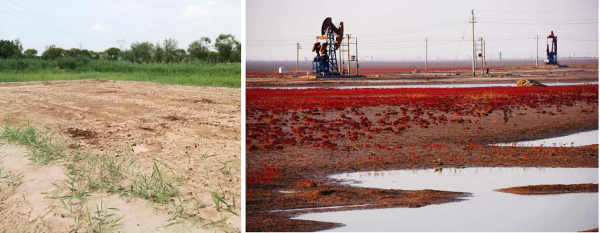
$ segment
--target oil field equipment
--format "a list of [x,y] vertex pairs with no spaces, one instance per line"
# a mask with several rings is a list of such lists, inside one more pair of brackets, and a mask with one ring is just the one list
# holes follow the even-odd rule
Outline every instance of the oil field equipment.
[[[336,51],[340,48],[343,38],[343,22],[340,22],[339,27],[335,28],[337,27],[332,23],[331,17],[327,17],[324,21],[322,25],[321,32],[321,36],[316,37],[317,41],[312,48],[312,52],[316,52],[317,56],[313,60],[313,64],[312,73],[316,75],[340,75],[337,59]],[[323,44],[318,40],[324,40]]]
[[[547,55],[547,59],[545,59],[545,64],[550,65],[557,65],[559,64],[557,60],[557,36],[554,35],[553,31],[552,30],[551,33],[547,38],[547,50],[546,48]],[[552,38],[551,42],[548,41]]]

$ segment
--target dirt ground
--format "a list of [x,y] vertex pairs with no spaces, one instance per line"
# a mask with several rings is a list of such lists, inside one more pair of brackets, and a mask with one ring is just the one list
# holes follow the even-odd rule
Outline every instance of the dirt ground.
[[[386,190],[352,187],[345,183],[327,179],[329,175],[347,172],[404,169],[440,169],[477,166],[492,167],[598,167],[598,145],[575,147],[508,147],[486,146],[491,143],[523,141],[562,136],[579,132],[598,129],[598,102],[588,105],[582,103],[562,109],[563,114],[549,115],[544,113],[555,110],[554,106],[537,109],[527,108],[513,109],[507,122],[502,119],[502,113],[495,112],[481,117],[466,117],[468,124],[437,124],[426,127],[411,127],[400,134],[382,132],[363,135],[358,141],[330,139],[344,149],[339,151],[301,145],[289,146],[271,150],[247,148],[246,160],[248,172],[261,171],[265,165],[279,172],[273,182],[247,183],[247,231],[315,231],[336,228],[339,224],[289,219],[302,213],[362,209],[400,207],[413,207],[457,201],[466,194],[442,191],[424,190],[412,193],[400,190],[390,199]],[[287,112],[275,114],[260,110],[247,120],[247,124],[262,122],[290,122],[277,125],[284,132],[289,132],[291,127],[314,126],[315,122],[292,121]],[[359,118],[346,110],[328,109],[311,113],[301,113],[318,119],[331,120],[343,115]],[[598,82],[598,70],[590,70],[580,76],[576,73],[568,73],[568,78],[559,82]],[[381,114],[390,106],[368,107],[361,115],[375,121],[386,116]],[[296,86],[287,80],[281,81],[253,82],[258,79],[248,79],[248,86]],[[522,77],[512,77],[507,81],[503,78],[493,78],[490,82],[504,81],[514,83]],[[345,80],[326,80],[324,85],[344,85]],[[401,145],[401,147],[390,150],[378,149],[378,146],[391,147]],[[452,81],[444,80],[437,82],[466,82],[465,78]],[[361,83],[348,81],[348,85],[365,85]],[[449,115],[448,120],[458,119],[458,116]],[[580,114],[582,107],[588,109],[586,113]],[[558,81],[552,75],[547,80]],[[339,133],[346,135],[347,131],[340,129]],[[254,141],[247,141],[247,146],[252,145]],[[473,83],[484,83],[488,81],[476,81]],[[313,80],[307,82],[322,82]]]
[[[102,200],[110,207],[118,207],[117,215],[125,215],[121,225],[112,230],[125,232],[174,231],[198,232],[213,231],[240,232],[241,218],[215,208],[208,190],[222,190],[230,203],[234,197],[237,203],[241,202],[240,89],[167,85],[151,83],[96,80],[71,81],[7,83],[0,83],[0,120],[10,118],[13,123],[24,123],[28,117],[38,128],[46,127],[61,136],[79,141],[79,150],[99,154],[115,150],[129,150],[142,170],[151,169],[154,158],[184,173],[186,178],[179,185],[181,198],[188,199],[192,198],[206,205],[198,212],[205,223],[216,222],[228,216],[226,223],[220,227],[204,227],[187,223],[164,227],[173,216],[168,205],[150,203],[146,200],[136,198],[132,200],[105,193],[93,193],[89,199],[90,208]],[[0,225],[0,231],[73,231],[74,223],[56,211],[57,200],[46,197],[41,192],[50,192],[54,183],[65,182],[65,167],[59,165],[35,167],[23,156],[26,152],[24,148],[6,145],[0,151],[3,178],[18,174],[22,182],[14,191],[3,198]],[[241,213],[241,208],[238,204],[234,212]],[[222,172],[225,163],[230,172]]]
[[578,184],[562,185],[535,185],[514,187],[501,189],[495,191],[510,193],[526,195],[542,195],[551,194],[574,193],[589,192],[593,192],[598,193],[598,184]]
[[418,73],[406,72],[401,72],[385,73],[378,75],[367,75],[355,78],[323,78],[309,79],[298,76],[286,76],[282,79],[275,75],[271,76],[266,76],[246,77],[246,83],[247,87],[297,87],[342,86],[375,86],[398,85],[419,85],[442,84],[470,84],[493,83],[508,83],[515,84],[518,79],[533,79],[537,81],[545,83],[566,82],[575,82],[579,83],[592,82],[598,82],[598,65],[588,65],[586,66],[573,66],[565,68],[545,67],[536,68],[534,67],[518,67],[490,69],[489,73],[481,77],[481,71],[477,71],[475,77],[468,71],[462,71],[458,70],[453,72],[443,71],[428,72],[422,71]]

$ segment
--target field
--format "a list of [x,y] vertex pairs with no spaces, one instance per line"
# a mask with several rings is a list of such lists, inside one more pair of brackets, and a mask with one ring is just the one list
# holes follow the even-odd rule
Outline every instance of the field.
[[85,58],[78,58],[66,57],[53,60],[29,59],[5,59],[0,64],[0,82],[15,82],[38,81],[96,79],[128,81],[138,81],[195,86],[205,86],[241,88],[241,67],[240,63],[228,64],[216,64],[201,62],[163,63],[138,64],[125,61],[92,60]]
[[461,192],[426,190],[409,191],[405,190],[354,187],[327,177],[333,174],[360,171],[381,171],[399,169],[442,169],[473,167],[598,167],[598,145],[576,147],[568,144],[543,147],[494,146],[489,144],[562,136],[578,132],[598,129],[598,85],[574,85],[570,86],[535,87],[429,88],[349,89],[247,89],[247,148],[247,231],[313,231],[340,227],[338,223],[289,219],[304,213],[332,211],[321,207],[341,207],[334,210],[347,210],[404,207],[418,208],[423,206],[457,201],[470,194]]
[[[0,215],[0,231],[45,232],[115,232],[240,232],[241,212],[240,90],[220,87],[201,87],[170,85],[147,82],[134,82],[93,79],[89,80],[65,81],[10,82],[0,84],[0,116],[2,120],[0,132],[0,197],[3,203]],[[58,73],[52,67],[50,70],[15,72],[2,71],[0,75],[6,81],[6,75],[20,79],[37,72],[39,76],[33,77],[75,78],[89,71]],[[218,72],[236,72],[232,66],[209,66],[200,68],[214,69]],[[172,66],[175,73],[179,69],[194,72],[192,65]],[[134,76],[142,78],[146,72],[131,70]],[[145,66],[150,74],[153,66]],[[102,73],[108,77],[112,72]]]

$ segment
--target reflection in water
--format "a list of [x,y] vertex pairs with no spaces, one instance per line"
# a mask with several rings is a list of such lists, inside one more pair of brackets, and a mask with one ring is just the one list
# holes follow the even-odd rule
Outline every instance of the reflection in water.
[[553,184],[598,183],[598,168],[568,168],[474,167],[472,168],[445,168],[440,172],[433,169],[360,172],[335,175],[329,178],[348,181],[353,180],[360,181],[354,186],[393,189],[416,190],[428,189],[468,192],[474,194],[465,201],[436,205],[430,205],[419,208],[400,208],[361,210],[305,214],[295,218],[302,219],[344,223],[345,227],[333,229],[330,231],[574,231],[598,228],[598,193],[583,193],[552,195],[519,195],[495,192],[494,189],[528,185]]
[[599,130],[593,130],[591,131],[582,132],[564,136],[537,140],[517,142],[493,144],[493,146],[510,146],[514,147],[531,146],[554,147],[572,147],[590,145],[599,143]]

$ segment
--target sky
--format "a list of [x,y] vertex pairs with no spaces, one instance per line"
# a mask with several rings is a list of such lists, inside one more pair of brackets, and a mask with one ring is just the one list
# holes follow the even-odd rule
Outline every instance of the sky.
[[[488,59],[496,59],[502,51],[502,58],[514,58],[533,57],[536,53],[536,36],[540,37],[538,46],[540,59],[545,55],[547,35],[553,30],[558,39],[558,49],[559,57],[575,53],[575,56],[590,56],[598,54],[598,0],[559,1],[555,0],[452,0],[408,0],[388,1],[384,0],[370,1],[349,0],[317,1],[292,1],[246,0],[246,60],[296,60],[296,43],[300,43],[299,58],[311,60],[316,54],[310,51],[319,33],[324,18],[331,17],[335,26],[344,21],[344,33],[358,38],[358,57],[371,56],[385,60],[406,59],[420,60],[425,58],[426,46],[425,38],[429,38],[427,51],[429,60],[442,59],[452,60],[459,59],[469,59],[472,54],[472,26],[469,22],[473,9],[475,18],[475,39],[482,37],[485,41],[485,52]],[[350,52],[355,56],[355,49],[353,44]]]
[[237,40],[241,42],[241,0],[88,0],[84,1],[66,0],[49,1],[39,0],[0,0],[0,39],[9,40],[20,39],[23,45],[24,50],[32,48],[37,50],[39,56],[44,51],[46,46],[54,44],[64,49],[79,48],[97,51],[103,51],[111,47],[121,48],[117,40],[125,40],[124,48],[129,48],[132,42],[149,42],[162,44],[167,37],[177,40],[179,48],[187,49],[189,44],[203,37],[209,37],[212,41],[220,34],[233,34]]

